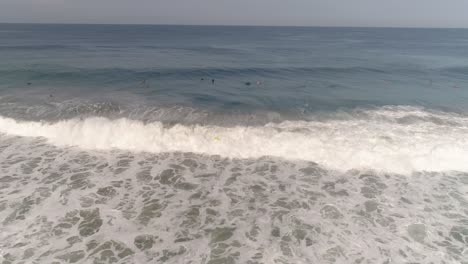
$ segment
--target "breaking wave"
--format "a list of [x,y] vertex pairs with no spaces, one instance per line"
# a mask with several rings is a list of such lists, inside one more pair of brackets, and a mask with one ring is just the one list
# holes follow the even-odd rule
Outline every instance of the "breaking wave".
[[301,160],[312,161],[335,170],[370,169],[387,172],[408,173],[415,171],[468,171],[468,117],[453,113],[435,113],[416,108],[398,108],[384,107],[373,110],[369,110],[358,118],[353,116],[338,115],[334,118],[312,121],[284,121],[280,123],[271,123],[261,126],[241,126],[227,127],[212,125],[188,125],[178,124],[170,126],[161,122],[144,122],[127,118],[111,119],[100,117],[76,118],[55,122],[20,121],[12,118],[0,117],[0,132],[11,135],[44,138],[50,143],[57,146],[74,146],[85,149],[96,149],[101,150],[118,149],[130,151],[159,153],[166,152],[189,152],[233,158],[256,158],[264,156],[273,156],[291,160]]

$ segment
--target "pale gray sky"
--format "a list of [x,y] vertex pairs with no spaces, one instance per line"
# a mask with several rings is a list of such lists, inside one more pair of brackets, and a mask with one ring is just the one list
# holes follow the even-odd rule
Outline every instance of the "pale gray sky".
[[381,26],[404,27],[468,27],[468,0],[0,0],[0,22],[53,23],[92,23],[153,24],[198,24],[221,25],[293,25],[316,26]]

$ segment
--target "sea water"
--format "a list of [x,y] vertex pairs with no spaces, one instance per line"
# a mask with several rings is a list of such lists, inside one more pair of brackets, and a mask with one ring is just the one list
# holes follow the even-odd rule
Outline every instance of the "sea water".
[[5,263],[393,263],[468,263],[468,29],[442,29],[247,27],[116,25],[50,25],[0,24],[0,259]]

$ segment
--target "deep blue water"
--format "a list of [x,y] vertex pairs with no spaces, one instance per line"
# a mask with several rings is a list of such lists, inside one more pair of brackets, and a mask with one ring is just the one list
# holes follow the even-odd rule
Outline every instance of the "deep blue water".
[[72,100],[77,97],[125,104],[146,105],[158,107],[182,106],[219,112],[231,111],[252,112],[263,110],[295,115],[319,110],[332,111],[341,108],[368,107],[390,105],[412,105],[460,112],[467,110],[468,86],[468,30],[455,29],[326,28],[276,27],[161,26],[141,25],[48,25],[0,24],[0,95],[16,95],[24,100],[26,92],[34,99],[52,94],[57,101]]

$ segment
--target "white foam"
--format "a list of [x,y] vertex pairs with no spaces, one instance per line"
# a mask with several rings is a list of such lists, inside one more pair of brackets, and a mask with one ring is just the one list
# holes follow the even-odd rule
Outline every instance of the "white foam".
[[[426,112],[420,109],[384,108],[366,113],[373,118],[351,118],[347,120],[307,121],[288,121],[277,124],[253,127],[238,126],[234,127],[205,126],[197,125],[190,126],[180,125],[166,127],[161,123],[157,122],[146,124],[142,122],[126,119],[111,120],[104,118],[71,119],[54,123],[18,121],[10,118],[0,117],[0,133],[29,137],[44,137],[49,143],[59,146],[76,146],[81,148],[106,150],[115,148],[129,151],[162,152],[190,152],[236,158],[257,158],[263,156],[277,156],[285,159],[313,161],[330,168],[338,170],[361,169],[372,169],[389,172],[406,173],[414,171],[446,171],[451,170],[468,171],[468,119],[459,115],[447,113],[437,114]],[[433,117],[440,121],[436,122],[419,120],[410,124],[397,122],[397,119],[407,116],[423,118]]]

